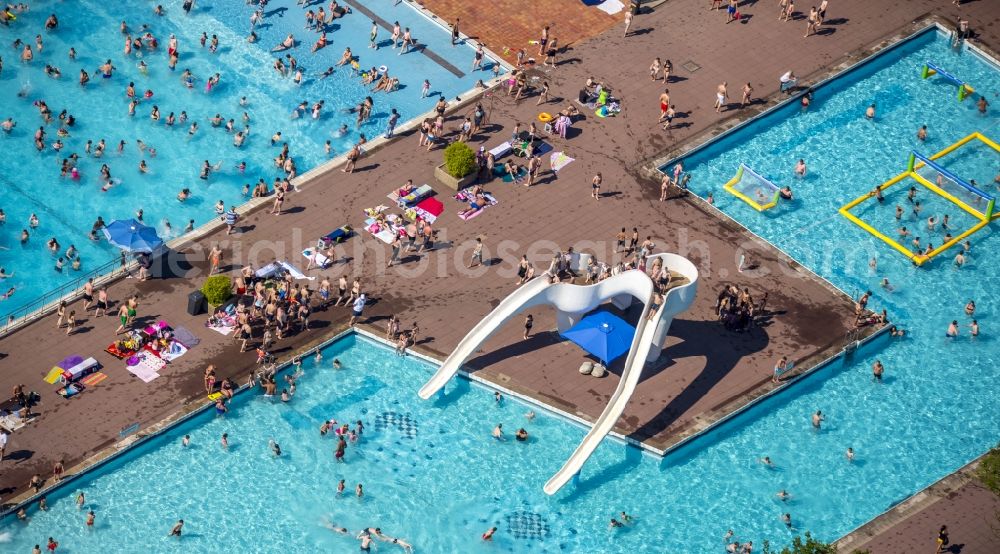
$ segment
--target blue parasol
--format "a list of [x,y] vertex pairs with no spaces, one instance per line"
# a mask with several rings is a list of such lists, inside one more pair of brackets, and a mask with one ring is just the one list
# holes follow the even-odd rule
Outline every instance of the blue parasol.
[[163,241],[152,227],[146,226],[133,219],[127,220],[114,220],[103,228],[103,233],[110,243],[128,252],[144,252],[151,253],[162,245]]
[[619,317],[605,311],[598,311],[586,316],[575,325],[561,335],[578,345],[590,354],[607,364],[629,351],[634,336],[635,328]]

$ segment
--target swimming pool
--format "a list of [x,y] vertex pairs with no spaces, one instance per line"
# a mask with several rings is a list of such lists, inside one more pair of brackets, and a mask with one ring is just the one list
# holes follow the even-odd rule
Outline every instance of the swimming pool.
[[[301,174],[329,159],[323,144],[331,140],[332,154],[344,152],[364,133],[370,140],[384,133],[391,108],[400,113],[400,124],[431,109],[440,94],[450,101],[492,75],[491,71],[471,71],[474,50],[467,45],[450,46],[450,34],[408,5],[382,1],[353,2],[384,21],[410,27],[421,48],[401,56],[389,44],[390,30],[380,29],[378,50],[368,49],[371,20],[358,10],[328,25],[329,45],[314,54],[310,52],[318,34],[304,29],[304,8],[291,0],[270,1],[263,23],[257,26],[258,44],[247,43],[251,8],[240,0],[197,4],[190,15],[183,14],[180,0],[163,2],[167,15],[155,16],[147,3],[81,1],[77,2],[36,2],[9,27],[0,27],[0,41],[10,46],[18,37],[35,48],[34,35],[41,33],[44,47],[29,66],[18,62],[20,52],[9,48],[0,77],[0,120],[11,117],[18,123],[11,134],[0,133],[5,154],[0,160],[1,207],[6,214],[6,224],[0,228],[0,265],[15,276],[2,283],[17,290],[0,308],[4,315],[80,274],[68,268],[59,274],[45,242],[55,236],[63,254],[72,243],[80,252],[83,273],[118,256],[106,243],[89,241],[88,234],[98,214],[108,221],[144,212],[144,221],[168,237],[178,236],[192,218],[197,226],[215,217],[214,206],[220,199],[228,206],[246,201],[241,188],[262,178],[270,185],[279,174],[272,161],[282,145],[270,146],[271,135],[280,130]],[[335,64],[349,45],[363,68],[386,65],[390,74],[401,79],[398,92],[372,93],[346,65],[324,80],[320,74]],[[52,149],[59,121],[47,126],[46,151],[36,152],[32,138],[42,121],[34,102],[44,99],[55,117],[64,109],[78,119],[59,154]],[[292,32],[301,44],[291,52],[305,69],[301,86],[271,68],[276,55],[269,50]],[[134,32],[146,23],[160,42],[159,52],[125,55],[119,25],[124,20]],[[233,121],[237,130],[250,126],[250,138],[240,150],[233,146],[233,134],[212,126],[209,120],[216,114]],[[356,129],[353,114],[342,111],[359,103],[368,94],[375,100],[372,119]],[[109,58],[118,69],[108,81],[95,74],[85,88],[77,84],[81,67],[91,74]],[[153,97],[140,104],[133,118],[128,115],[127,83],[134,82],[138,94],[153,90]],[[296,105],[324,100],[320,119],[289,117]],[[81,179],[60,178],[61,160],[76,152]],[[170,33],[179,39],[180,59],[176,71],[168,70],[166,48]],[[84,152],[86,141],[107,141],[106,154],[100,159]],[[116,185],[101,193],[100,166],[108,163]],[[198,43],[202,32],[218,36],[221,45],[215,54]],[[204,160],[221,166],[207,181],[198,177]],[[43,31],[44,20],[55,10],[61,23],[54,32]],[[206,78],[219,72],[222,82],[209,93],[205,91]],[[183,110],[190,120],[167,127],[165,120],[172,111],[178,119]],[[196,80],[190,90],[181,83],[181,73],[189,68]],[[57,66],[63,74],[58,80],[45,75],[45,64]],[[181,188],[189,188],[193,196],[183,204],[175,199]],[[157,150],[155,158],[137,148],[138,139]],[[432,96],[421,98],[422,80],[430,80]],[[162,111],[157,125],[149,117],[154,104]],[[34,212],[41,223],[31,230],[27,222]],[[29,229],[32,238],[21,244],[21,229]],[[340,138],[333,133],[346,123],[349,131]],[[200,127],[192,137],[187,133],[192,121]],[[142,159],[150,169],[145,175],[137,168]],[[78,53],[75,61],[67,57],[70,46]],[[140,73],[139,62],[148,63],[148,73]],[[119,140],[127,141],[123,152],[117,153]]]
[[[294,550],[340,551],[356,548],[355,543],[322,527],[324,517],[351,530],[374,525],[426,552],[499,550],[515,552],[722,551],[722,534],[731,527],[740,541],[786,543],[792,535],[778,518],[790,512],[796,532],[810,531],[823,540],[833,540],[982,453],[1000,437],[995,408],[1000,397],[997,342],[992,330],[996,306],[987,294],[1000,286],[1000,276],[974,252],[998,247],[996,233],[987,232],[975,241],[972,262],[960,271],[939,263],[914,270],[838,215],[818,223],[818,236],[837,236],[864,251],[857,254],[841,243],[837,262],[811,266],[843,289],[875,289],[874,307],[885,306],[909,333],[903,340],[883,336],[845,358],[839,358],[783,392],[763,400],[659,460],[612,440],[605,441],[583,469],[580,484],[549,498],[540,488],[583,436],[583,428],[542,412],[530,423],[523,415],[529,408],[509,399],[497,407],[491,391],[459,378],[444,401],[422,402],[414,394],[432,369],[415,358],[396,359],[388,349],[352,335],[328,347],[320,369],[308,361],[294,401],[286,405],[250,394],[241,396],[228,416],[200,415],[49,496],[49,513],[32,513],[27,525],[8,517],[0,529],[13,548],[23,550],[51,535],[77,552],[97,552],[125,544],[145,544],[159,551],[225,548],[239,552],[277,543]],[[936,37],[925,35],[830,85],[847,96],[860,72],[892,72],[939,45]],[[367,430],[361,445],[349,447],[345,465],[332,461],[333,440],[319,437],[317,428],[328,417],[364,420]],[[754,231],[800,256],[824,245],[776,229],[782,220],[742,217],[731,211]],[[961,307],[974,297],[984,337],[944,342],[944,327],[952,318],[967,323]],[[488,434],[499,421],[509,433],[524,425],[534,438],[527,444],[494,442]],[[99,527],[89,534],[72,499],[82,489],[97,513]],[[777,113],[769,124],[741,130],[746,142],[781,125],[787,114]],[[337,480],[344,478],[349,489],[364,482],[365,499],[336,495]],[[608,530],[608,521],[623,509],[637,519],[629,528]],[[185,518],[187,535],[175,544],[165,536],[177,518]],[[870,365],[877,357],[887,366],[883,384],[872,382]],[[819,408],[828,417],[821,432],[812,431],[808,416]],[[493,524],[500,528],[494,546],[484,547],[478,536]],[[879,274],[868,274],[867,252],[880,253]],[[819,219],[809,206],[788,212],[803,221]],[[876,286],[884,274],[898,287],[890,295]],[[275,459],[266,446],[270,437],[282,445],[283,457]],[[225,454],[217,443],[222,432],[229,433],[233,447]],[[702,153],[703,163],[729,153],[724,147]],[[868,187],[859,183],[858,189],[836,192],[849,199]],[[709,168],[694,161],[688,165],[696,177]],[[179,441],[190,433],[195,447],[185,451]],[[786,503],[774,497],[781,488],[793,495]],[[346,362],[339,372],[329,365],[334,356]],[[757,460],[768,455],[777,467],[768,469]],[[848,146],[837,142],[831,155],[843,155]],[[857,453],[852,464],[843,455],[849,446]],[[830,187],[817,177],[814,188]]]

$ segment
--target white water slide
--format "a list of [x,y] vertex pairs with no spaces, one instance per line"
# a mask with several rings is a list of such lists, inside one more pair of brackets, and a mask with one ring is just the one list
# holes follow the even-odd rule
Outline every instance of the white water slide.
[[538,305],[550,305],[557,309],[557,328],[563,333],[606,300],[625,310],[635,298],[641,299],[644,305],[623,370],[620,381],[607,406],[577,448],[563,466],[543,487],[547,494],[554,494],[575,476],[617,422],[639,381],[645,362],[657,359],[674,316],[688,309],[696,296],[698,276],[697,268],[687,259],[675,254],[662,253],[649,256],[646,261],[649,268],[658,257],[666,268],[685,277],[688,283],[669,289],[654,317],[649,317],[653,287],[652,280],[644,272],[633,270],[620,273],[593,285],[551,284],[547,274],[526,283],[509,295],[468,333],[418,393],[421,398],[428,399],[441,390],[473,353],[509,320],[525,310]]

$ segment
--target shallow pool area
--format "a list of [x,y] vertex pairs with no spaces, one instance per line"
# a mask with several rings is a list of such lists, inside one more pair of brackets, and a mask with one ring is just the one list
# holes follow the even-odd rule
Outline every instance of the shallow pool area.
[[[285,175],[272,162],[287,142],[299,175],[352,147],[363,133],[370,140],[384,134],[392,108],[400,114],[399,125],[432,109],[440,95],[450,102],[492,75],[493,60],[485,59],[483,70],[471,71],[474,49],[464,44],[451,46],[449,33],[406,4],[377,1],[350,2],[361,7],[327,25],[328,46],[311,53],[319,33],[304,28],[305,8],[292,0],[270,1],[261,23],[256,26],[259,42],[247,43],[252,8],[239,0],[197,4],[189,16],[183,13],[180,0],[164,2],[165,16],[156,16],[148,4],[83,0],[79,2],[36,2],[11,25],[0,28],[0,42],[6,46],[0,80],[0,121],[11,117],[18,125],[9,133],[0,133],[5,156],[0,157],[0,184],[5,193],[0,203],[7,220],[0,228],[0,266],[14,276],[4,280],[4,290],[17,289],[0,307],[2,317],[45,293],[117,257],[117,251],[105,243],[87,238],[98,215],[108,221],[133,217],[142,209],[144,222],[168,239],[182,234],[191,219],[196,227],[216,216],[214,207],[221,199],[227,206],[245,203],[244,185],[254,186],[261,177],[271,186],[276,177]],[[401,81],[397,92],[373,92],[349,66],[335,65],[349,46],[363,69],[383,66]],[[381,21],[410,27],[419,47],[401,56],[391,45],[389,29],[379,28],[378,49],[369,48],[370,13]],[[284,77],[271,66],[279,54],[269,50],[293,33],[299,45],[290,51],[304,72],[301,84],[294,83],[294,71]],[[123,20],[135,39],[146,25],[159,42],[158,49],[124,52],[125,37],[118,27]],[[55,262],[73,244],[80,254],[81,270],[55,271]],[[367,96],[374,98],[372,117],[358,128],[351,110]],[[63,159],[78,154],[79,179],[60,176]],[[178,37],[179,62],[172,72],[168,67],[167,47],[171,33]],[[19,62],[20,50],[11,47],[17,38],[30,45],[35,55],[31,64]],[[131,81],[139,97],[151,91],[130,116],[126,88]],[[65,137],[57,136],[63,109],[77,120]],[[101,164],[108,165],[114,186],[102,192]],[[111,79],[102,79],[97,69],[109,59],[116,68]],[[44,126],[36,102],[45,101],[54,121]],[[44,151],[37,151],[32,138],[41,125],[45,132]],[[54,11],[61,21],[54,31],[44,31],[44,21]],[[251,129],[242,147],[234,146],[235,132]],[[199,177],[205,160],[215,168],[206,180]],[[218,72],[221,82],[208,92],[205,82]],[[304,100],[310,109],[293,119],[293,110]],[[81,68],[92,76],[84,87],[78,83]],[[181,82],[185,69],[193,74],[192,88]],[[318,119],[311,118],[311,106],[323,100]],[[46,64],[60,69],[60,78],[47,76]],[[192,196],[182,204],[176,195],[186,187]],[[60,252],[51,254],[46,243],[55,237]],[[101,139],[107,144],[103,156],[93,155]],[[212,34],[220,39],[217,52],[210,52]],[[33,36],[40,33],[44,48],[38,53]],[[426,98],[421,91],[424,78],[432,84]],[[154,104],[160,110],[160,121],[150,119]],[[225,123],[215,128],[211,120],[217,113]],[[36,229],[28,226],[32,213],[40,220]],[[27,242],[20,242],[22,228],[31,234]],[[273,146],[270,138],[280,130],[282,138]],[[199,43],[203,31],[209,35],[205,47]],[[60,152],[51,147],[58,139],[64,145]],[[172,112],[176,122],[171,126],[165,122]],[[224,126],[232,118],[233,133]],[[324,79],[328,67],[336,70]]]
[[[433,368],[413,357],[398,358],[387,348],[354,334],[327,347],[319,364],[307,359],[293,399],[287,403],[251,392],[240,395],[223,418],[210,409],[48,496],[49,511],[29,510],[26,524],[8,516],[0,531],[9,535],[11,549],[25,549],[51,535],[75,552],[98,552],[117,544],[146,544],[158,551],[191,551],[224,544],[231,550],[247,551],[264,544],[282,544],[293,550],[345,551],[356,547],[355,534],[364,527],[377,527],[425,552],[499,550],[513,552],[642,551],[652,543],[701,552],[722,551],[722,534],[731,527],[740,541],[783,543],[791,536],[778,517],[790,511],[796,531],[809,530],[831,540],[910,494],[915,484],[946,470],[947,461],[928,451],[924,457],[897,457],[899,449],[918,449],[946,428],[926,424],[948,401],[929,399],[917,418],[898,413],[897,397],[934,385],[922,378],[893,376],[877,386],[851,362],[836,361],[787,393],[766,400],[662,459],[607,439],[584,469],[579,483],[550,498],[540,488],[584,435],[581,427],[506,397],[498,406],[491,390],[463,379],[452,384],[446,398],[424,403],[413,394]],[[320,424],[328,419],[365,425],[361,440],[348,445],[344,463],[334,461],[335,437],[319,435]],[[821,433],[810,429],[808,414],[820,404],[829,418]],[[949,442],[950,455],[974,454],[977,441]],[[625,510],[635,521],[624,529],[608,530],[608,522]],[[179,540],[165,536],[176,519],[185,519],[185,536]],[[500,529],[493,545],[485,546],[478,536],[493,525]],[[489,435],[495,424],[503,422],[508,441],[498,442]],[[511,440],[520,426],[530,431],[527,444]],[[99,522],[93,530],[84,525],[87,511],[93,509]],[[328,530],[330,522],[353,532],[347,537]],[[858,454],[849,464],[842,453],[849,444]],[[782,488],[793,496],[784,503],[774,496]],[[277,458],[267,444],[271,438],[282,447]],[[87,497],[82,510],[74,504],[78,491]],[[770,469],[757,461],[766,454],[776,465]],[[221,434],[228,433],[229,450],[221,448]],[[365,495],[359,499],[353,491],[362,482]],[[345,493],[336,493],[339,480],[345,479]],[[980,432],[997,432],[991,421]],[[332,368],[334,358],[343,361],[343,369]],[[191,435],[191,446],[182,446],[183,436]]]

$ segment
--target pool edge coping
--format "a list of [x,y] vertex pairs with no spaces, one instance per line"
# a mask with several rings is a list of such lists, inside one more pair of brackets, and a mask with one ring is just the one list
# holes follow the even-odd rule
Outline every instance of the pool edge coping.
[[[183,402],[180,407],[170,412],[165,416],[130,435],[121,438],[105,446],[66,469],[64,478],[57,482],[46,479],[46,485],[36,494],[28,489],[0,504],[0,522],[23,508],[27,509],[41,498],[57,492],[146,443],[213,408],[214,402],[197,396]],[[635,448],[643,455],[653,456],[660,461],[669,453],[707,434],[714,429],[766,399],[784,391],[790,390],[790,386],[813,374],[848,353],[845,347],[778,386],[751,399],[690,435],[664,449],[659,449],[612,429],[607,436],[622,446]],[[500,392],[532,408],[543,412],[584,430],[593,426],[592,422],[551,405],[541,400],[514,390],[494,381],[460,369],[458,373],[473,385]],[[359,327],[346,327],[312,345],[305,346],[277,366],[276,374],[289,370],[295,358],[307,356],[356,334],[387,350],[394,349],[395,345],[372,331]],[[432,366],[438,366],[443,362],[429,354],[409,349],[408,354]],[[885,326],[859,342],[859,347],[884,333],[889,327]],[[256,387],[245,383],[236,388],[234,395],[247,393]]]
[[847,552],[854,552],[865,546],[881,534],[921,512],[969,483],[977,480],[974,474],[981,461],[990,451],[980,454],[956,470],[943,476],[889,507],[885,510],[832,542],[837,548]]

